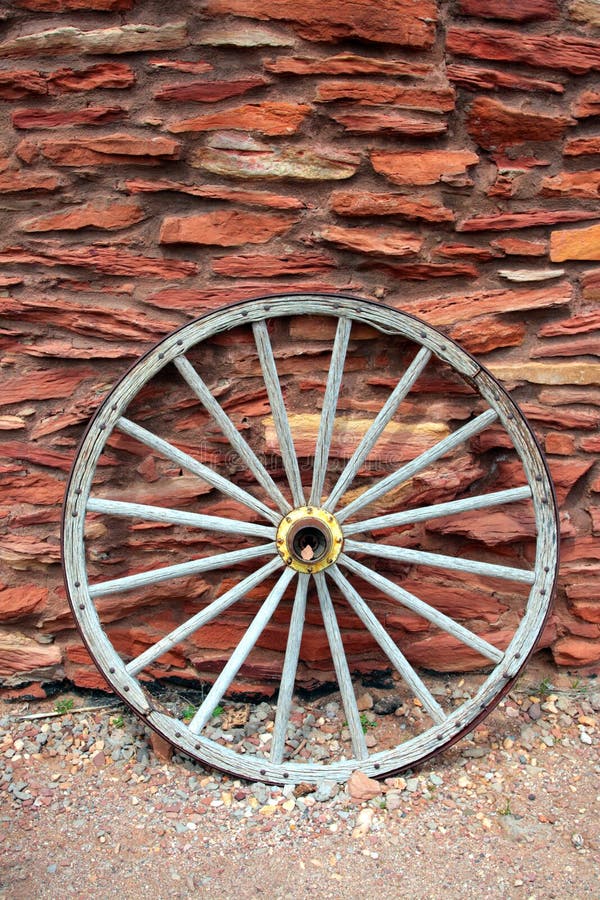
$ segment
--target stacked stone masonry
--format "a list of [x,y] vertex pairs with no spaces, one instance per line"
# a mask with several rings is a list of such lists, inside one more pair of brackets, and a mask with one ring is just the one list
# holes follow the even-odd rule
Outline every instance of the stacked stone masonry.
[[[600,661],[600,148],[600,17],[598,0],[352,0],[187,0],[167,5],[150,0],[14,0],[0,9],[0,298],[1,322],[0,677],[5,691],[33,691],[36,684],[68,679],[81,686],[103,686],[72,623],[61,579],[59,541],[60,504],[74,451],[88,417],[128,365],[160,337],[199,314],[232,301],[283,291],[339,291],[377,299],[424,317],[478,356],[511,390],[535,426],[555,480],[561,509],[562,559],[557,603],[542,641],[559,665],[598,668]],[[103,600],[101,615],[119,649],[133,656],[169,623],[169,590],[156,586],[143,624],[135,614],[136,597]],[[447,577],[436,602],[449,613],[486,621],[491,639],[501,642],[503,594]],[[442,669],[453,649],[427,636],[428,623],[401,611],[386,624],[411,641],[413,661]],[[242,634],[250,600],[225,628],[215,623],[202,634],[205,669],[210,674]],[[285,629],[275,620],[261,643],[250,681],[264,686],[280,669]],[[231,415],[266,416],[266,397],[227,382],[227,346],[217,375]],[[305,682],[319,683],[328,667],[326,639],[317,620],[302,646]],[[322,363],[318,331],[293,333],[297,352],[288,364],[309,382]],[[370,656],[350,618],[342,621],[348,653],[358,666]],[[176,647],[153,673],[190,677],[189,661]],[[137,477],[151,488],[158,462],[150,455],[135,460]],[[193,478],[183,477],[174,500],[188,505],[199,492]],[[165,530],[150,538],[147,567],[169,547]],[[502,522],[492,516],[478,539],[493,545]],[[309,454],[316,417],[297,421]],[[208,586],[197,580],[187,586],[190,606]],[[482,526],[475,518],[462,523],[467,540]],[[390,447],[410,446],[411,438],[391,433]],[[110,484],[114,456],[107,452],[102,476]],[[213,496],[212,510],[227,515],[227,503]],[[457,476],[457,489],[477,477],[465,471]],[[452,418],[453,396],[444,411]],[[526,521],[514,533],[527,535]]]

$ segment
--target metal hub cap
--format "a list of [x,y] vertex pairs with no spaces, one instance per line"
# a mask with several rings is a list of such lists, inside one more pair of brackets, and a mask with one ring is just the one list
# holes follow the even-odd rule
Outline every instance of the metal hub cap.
[[282,519],[277,530],[277,545],[279,553],[287,565],[299,572],[310,574],[322,571],[335,563],[343,547],[343,534],[335,516],[323,509],[309,506],[303,506],[293,510]]

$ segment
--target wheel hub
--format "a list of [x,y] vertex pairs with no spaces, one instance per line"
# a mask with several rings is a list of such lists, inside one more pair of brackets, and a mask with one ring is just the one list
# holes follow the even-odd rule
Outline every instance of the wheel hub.
[[304,505],[293,510],[282,519],[277,530],[277,545],[279,553],[287,565],[299,572],[311,574],[325,569],[335,563],[342,549],[343,543],[343,533],[335,517],[324,509]]

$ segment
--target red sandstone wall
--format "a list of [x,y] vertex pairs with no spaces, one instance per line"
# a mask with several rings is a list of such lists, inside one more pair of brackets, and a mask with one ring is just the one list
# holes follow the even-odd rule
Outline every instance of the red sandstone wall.
[[226,302],[267,292],[302,289],[356,291],[422,315],[475,353],[513,388],[545,445],[561,499],[563,538],[560,594],[549,640],[557,663],[584,666],[600,662],[600,473],[597,466],[600,413],[600,282],[599,127],[600,14],[596,0],[455,0],[357,0],[350,2],[303,0],[185,0],[171,5],[147,0],[15,0],[0,11],[0,211],[1,407],[0,676],[6,686],[68,677],[85,686],[99,683],[71,626],[60,578],[58,535],[59,507],[70,460],[84,423],[110,385],[149,344],[188,318]]

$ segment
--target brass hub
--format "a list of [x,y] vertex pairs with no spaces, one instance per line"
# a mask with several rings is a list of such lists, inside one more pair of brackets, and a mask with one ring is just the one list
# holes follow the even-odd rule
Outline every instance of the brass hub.
[[343,547],[343,534],[339,524],[332,514],[320,508],[309,506],[303,506],[293,510],[283,518],[279,525],[276,538],[278,550],[285,563],[297,571],[310,574],[321,571],[335,563]]

